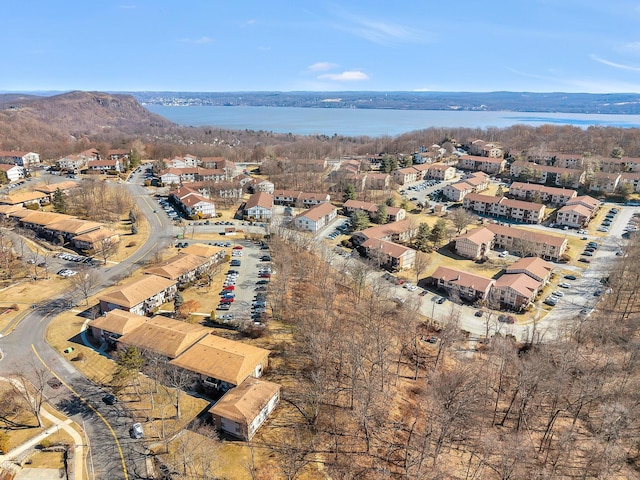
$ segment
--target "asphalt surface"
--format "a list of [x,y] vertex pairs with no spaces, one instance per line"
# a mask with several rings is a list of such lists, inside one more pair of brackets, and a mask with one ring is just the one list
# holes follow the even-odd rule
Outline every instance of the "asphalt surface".
[[[91,459],[89,470],[94,469],[91,478],[108,480],[115,479],[146,478],[144,441],[130,439],[128,432],[131,422],[120,405],[107,406],[101,400],[105,392],[77,371],[72,363],[52,349],[45,340],[47,327],[54,317],[69,308],[69,297],[72,303],[79,303],[80,299],[65,291],[58,296],[30,311],[10,333],[0,339],[0,349],[3,355],[0,365],[0,375],[22,374],[33,379],[35,368],[47,367],[51,381],[44,392],[48,401],[85,428],[91,448]],[[146,190],[133,181],[126,183],[143,215],[148,219],[151,232],[148,239],[133,255],[116,265],[100,268],[102,281],[95,291],[109,286],[133,272],[148,258],[152,258],[155,252],[172,244],[175,237],[175,227],[166,215],[159,216],[153,213],[155,207]]]

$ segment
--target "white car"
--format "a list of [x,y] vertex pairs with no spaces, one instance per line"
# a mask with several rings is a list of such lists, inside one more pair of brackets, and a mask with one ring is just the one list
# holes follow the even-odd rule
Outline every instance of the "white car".
[[555,291],[550,295],[558,297],[563,297],[564,295],[565,294],[561,291]]
[[416,285],[410,284],[409,285],[404,288],[406,288],[410,291],[412,291],[412,292],[417,290],[419,288]]

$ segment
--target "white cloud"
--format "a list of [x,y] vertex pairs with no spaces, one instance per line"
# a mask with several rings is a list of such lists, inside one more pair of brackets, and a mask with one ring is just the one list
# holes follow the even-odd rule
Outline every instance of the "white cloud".
[[192,39],[188,38],[180,39],[180,42],[184,43],[195,44],[205,44],[213,42],[213,39],[209,37],[205,36],[204,36],[197,39]]
[[635,54],[640,54],[640,42],[630,42],[625,44],[624,44],[617,48],[616,50],[622,52],[630,53]]
[[309,71],[314,72],[331,70],[338,67],[339,65],[334,63],[328,62],[317,62],[307,67],[308,72]]
[[317,78],[322,80],[345,81],[353,81],[368,80],[369,76],[363,72],[359,71],[343,71],[345,72],[337,73],[333,74],[333,73],[324,74],[317,77]]
[[612,62],[608,60],[600,58],[593,54],[589,56],[594,60],[605,65],[620,69],[634,71],[640,71],[640,66],[629,65]]
[[352,23],[347,25],[336,25],[337,28],[374,43],[382,45],[389,46],[399,43],[421,43],[425,41],[427,36],[425,31],[397,23],[373,19],[354,15],[344,11],[339,11],[338,15]]
[[255,19],[252,19],[248,20],[242,24],[243,27],[247,27],[253,25],[257,23]]

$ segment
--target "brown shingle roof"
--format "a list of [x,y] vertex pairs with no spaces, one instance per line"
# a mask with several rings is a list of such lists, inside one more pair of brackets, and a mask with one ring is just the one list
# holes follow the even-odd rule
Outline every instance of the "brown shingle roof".
[[214,415],[229,419],[241,424],[246,425],[252,422],[260,413],[266,405],[280,390],[280,386],[274,383],[262,380],[254,379],[244,381],[241,385],[228,391],[208,412]]
[[99,300],[120,306],[129,309],[141,303],[151,297],[175,285],[175,281],[154,275],[144,275],[143,277],[113,289],[100,296]]
[[241,384],[243,380],[252,375],[257,366],[265,363],[270,351],[240,342],[227,339],[213,335],[208,335],[196,343],[181,355],[170,362],[171,364],[235,385]]
[[458,270],[445,267],[438,267],[430,276],[438,280],[442,279],[443,281],[450,282],[462,288],[472,288],[478,291],[484,291],[493,283],[492,279]]
[[191,271],[194,271],[208,262],[206,258],[201,257],[184,253],[181,253],[159,264],[144,270],[144,273],[151,274],[173,280],[177,280],[181,276]]
[[123,310],[118,309],[107,312],[105,315],[91,321],[89,325],[94,328],[121,335],[128,333],[146,322],[148,318]]
[[210,334],[210,330],[200,325],[192,324],[162,316],[157,316],[150,319],[143,324],[119,338],[118,341],[123,344],[158,353],[170,358],[175,358],[198,341]]

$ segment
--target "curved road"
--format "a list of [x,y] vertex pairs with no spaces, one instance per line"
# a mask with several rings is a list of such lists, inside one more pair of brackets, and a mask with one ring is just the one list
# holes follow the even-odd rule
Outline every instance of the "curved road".
[[[146,478],[145,449],[141,441],[130,439],[128,433],[130,422],[125,413],[117,406],[108,406],[102,403],[101,399],[105,392],[81,374],[45,341],[46,331],[52,319],[68,308],[68,291],[27,314],[9,335],[0,339],[0,349],[4,355],[0,365],[1,375],[20,374],[34,376],[34,367],[40,369],[45,365],[51,378],[56,377],[63,385],[57,388],[45,387],[45,394],[48,401],[64,412],[76,422],[84,427],[90,441],[91,455],[87,463],[91,478],[108,480],[117,479]],[[142,261],[153,256],[155,252],[171,244],[174,237],[174,228],[167,216],[155,214],[153,202],[144,188],[136,183],[137,179],[135,175],[127,185],[141,211],[149,222],[150,232],[148,240],[131,256],[117,265],[100,270],[103,279],[96,291],[109,286],[133,272]]]

